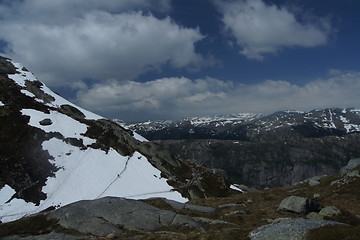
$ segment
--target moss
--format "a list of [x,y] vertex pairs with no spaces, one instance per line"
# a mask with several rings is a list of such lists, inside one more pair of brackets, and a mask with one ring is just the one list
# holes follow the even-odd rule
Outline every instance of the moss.
[[13,222],[2,224],[0,226],[0,236],[18,235],[22,234],[35,235],[43,234],[51,232],[54,227],[56,226],[57,222],[56,220],[51,220],[47,219],[47,217],[43,215],[32,216],[34,217],[23,218],[21,219]]
[[306,239],[309,240],[359,240],[360,238],[360,226],[355,227],[351,226],[341,225],[329,225],[327,226],[311,230],[308,234]]

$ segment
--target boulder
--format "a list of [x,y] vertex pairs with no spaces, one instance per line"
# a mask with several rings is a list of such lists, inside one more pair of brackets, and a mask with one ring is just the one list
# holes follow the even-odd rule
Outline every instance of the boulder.
[[46,214],[49,219],[57,220],[59,225],[64,228],[73,230],[83,234],[87,234],[100,237],[104,237],[110,234],[122,235],[123,230],[148,231],[154,231],[163,227],[179,225],[185,225],[192,228],[199,228],[205,224],[191,217],[183,215],[177,214],[175,212],[159,209],[144,202],[122,198],[110,197],[106,197],[95,200],[86,200],[73,203],[53,211]]
[[343,224],[341,223],[332,221],[309,219],[303,219],[299,218],[297,219],[288,219],[281,221],[275,222],[271,224],[260,227],[249,233],[248,237],[252,240],[267,240],[271,239],[282,240],[306,240],[306,233],[312,229],[318,228],[326,225],[335,224]]
[[329,206],[322,208],[319,213],[320,216],[324,216],[329,217],[336,216],[341,214],[340,210],[334,206]]
[[280,203],[278,210],[283,211],[287,211],[302,214],[306,214],[312,212],[319,212],[321,208],[320,209],[320,204],[315,201],[301,197],[295,196],[291,196],[286,198]]
[[164,201],[165,202],[170,205],[173,209],[179,210],[184,209],[198,212],[205,213],[211,213],[216,211],[216,209],[211,207],[199,206],[186,203],[183,203],[177,202],[173,200],[163,199]]
[[360,158],[355,158],[357,159],[351,159],[346,166],[340,169],[340,173],[343,174],[350,171],[358,166],[360,166]]
[[40,121],[39,122],[40,125],[44,126],[48,126],[52,124],[52,123],[51,119],[46,118]]

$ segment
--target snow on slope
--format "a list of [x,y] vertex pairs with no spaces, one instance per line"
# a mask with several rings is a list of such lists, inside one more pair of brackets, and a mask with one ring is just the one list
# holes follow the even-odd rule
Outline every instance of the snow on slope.
[[[46,85],[42,85],[42,89],[45,93],[50,95],[55,99],[53,102],[49,103],[44,103],[44,101],[40,99],[35,99],[38,101],[45,104],[46,105],[54,107],[59,107],[62,105],[66,104],[74,107],[78,109],[85,115],[87,119],[94,119],[94,120],[103,118],[103,117],[81,108],[72,103],[51,91]],[[24,87],[26,86],[26,80],[31,81],[38,81],[34,75],[30,72],[23,69],[26,69],[19,63],[14,62],[10,62],[16,67],[19,74],[9,74],[8,77],[16,82],[19,86]],[[34,94],[26,90],[21,90],[22,93],[31,97],[35,97]]]
[[[30,117],[29,125],[41,129],[47,133],[59,132],[66,138],[79,138],[87,148],[82,149],[57,138],[52,138],[42,143],[43,150],[47,150],[53,159],[48,160],[58,168],[53,177],[48,177],[46,183],[42,190],[48,197],[37,206],[30,202],[26,202],[22,199],[13,198],[16,191],[6,184],[0,191],[0,221],[5,222],[16,220],[24,216],[38,212],[52,206],[59,207],[80,200],[89,200],[107,196],[112,196],[136,199],[142,199],[152,197],[163,197],[185,203],[188,199],[184,198],[167,183],[166,179],[161,177],[161,172],[150,164],[146,157],[137,152],[130,156],[122,156],[115,150],[111,148],[106,152],[100,149],[95,149],[88,146],[96,141],[83,135],[88,129],[87,125],[57,111],[52,111],[48,114],[32,109],[22,109],[21,113]],[[102,117],[82,109],[62,98],[43,85],[42,90],[56,99],[47,106],[57,107],[66,104],[76,107],[89,119],[98,119]],[[25,87],[25,80],[38,81],[31,73],[24,71],[22,65],[14,63],[20,73],[8,76],[20,86]],[[52,124],[44,126],[39,121],[50,118]],[[31,92],[23,89],[22,93],[35,98]],[[143,137],[133,134],[137,140],[146,141]],[[35,99],[40,103],[44,100]]]

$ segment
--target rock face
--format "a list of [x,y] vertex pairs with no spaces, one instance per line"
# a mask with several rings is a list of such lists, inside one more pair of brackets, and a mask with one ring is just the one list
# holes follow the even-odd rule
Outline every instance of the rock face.
[[319,215],[329,217],[336,216],[341,214],[341,211],[337,208],[334,206],[329,206],[322,208],[319,213]]
[[306,214],[312,212],[319,212],[321,208],[319,204],[316,202],[312,200],[301,197],[295,196],[291,196],[286,198],[280,203],[278,210],[283,211],[287,211],[302,214]]
[[200,139],[216,139],[246,141],[268,141],[276,138],[286,140],[291,136],[292,139],[308,138],[330,136],[341,136],[352,133],[360,132],[360,110],[352,108],[331,108],[327,109],[319,109],[308,112],[290,111],[281,111],[268,115],[253,114],[247,113],[224,116],[186,118],[176,122],[166,121],[149,121],[141,123],[135,123],[125,124],[131,129],[140,133],[151,140]]
[[277,140],[276,137],[271,141],[257,142],[241,141],[219,140],[210,139],[206,140],[176,140],[156,141],[171,151],[172,155],[201,162],[210,168],[224,170],[228,177],[235,182],[257,188],[273,187],[291,185],[315,176],[331,175],[339,171],[341,167],[345,166],[352,157],[360,156],[360,134],[351,134],[341,137],[331,136],[320,138],[305,138],[297,140]]
[[44,214],[49,218],[57,220],[59,225],[67,229],[71,229],[84,234],[96,236],[106,236],[112,233],[119,235],[123,234],[123,230],[148,231],[153,231],[163,227],[178,225],[185,225],[194,228],[201,227],[201,223],[188,216],[177,214],[174,212],[165,210],[161,210],[141,201],[119,198],[107,197],[91,201],[82,201],[71,204],[49,213]]
[[351,108],[342,109],[337,108],[314,110],[309,112],[287,111],[277,112],[266,116],[250,114],[241,114],[230,116],[199,118],[187,118],[177,122],[165,121],[159,121],[129,124],[127,126],[150,139],[158,142],[171,149],[172,155],[187,159],[191,159],[202,163],[218,172],[225,171],[228,177],[235,182],[257,188],[284,186],[293,184],[314,176],[329,175],[339,171],[351,158],[360,158],[360,110]]
[[229,183],[222,177],[215,175],[208,169],[200,164],[190,163],[180,158],[172,157],[169,152],[157,143],[153,143],[113,122],[83,109],[71,103],[54,93],[38,80],[25,68],[9,59],[0,57],[0,202],[0,221],[10,221],[46,208],[61,206],[84,199],[95,199],[109,195],[113,196],[134,198],[165,197],[175,200],[184,201],[188,199],[227,195],[229,190]]
[[327,225],[342,224],[337,222],[331,221],[320,220],[306,219],[288,219],[281,221],[275,223],[263,226],[256,229],[249,234],[249,238],[252,240],[267,240],[271,239],[282,240],[306,240],[306,234],[309,230]]
[[[121,235],[126,231],[150,232],[161,228],[178,226],[196,229],[207,226],[206,222],[184,215],[178,214],[172,211],[162,210],[140,201],[121,198],[109,197],[99,199],[95,200],[79,201],[58,209],[47,212],[40,213],[34,216],[15,222],[6,224],[0,227],[0,236],[6,229],[8,235],[17,231],[24,231],[23,236],[8,236],[4,239],[32,239],[27,236],[31,231],[28,226],[23,226],[22,230],[15,228],[21,228],[21,221],[32,221],[43,229],[49,232],[42,235],[42,239],[72,239],[76,235],[81,236],[81,239],[89,239],[95,237],[105,237],[111,235],[117,236]],[[67,235],[64,233],[73,233]],[[39,236],[35,239],[41,239]]]

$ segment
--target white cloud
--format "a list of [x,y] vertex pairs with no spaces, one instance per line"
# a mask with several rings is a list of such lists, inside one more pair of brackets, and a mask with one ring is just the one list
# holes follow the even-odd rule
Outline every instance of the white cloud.
[[264,54],[275,53],[283,48],[290,47],[313,47],[323,45],[327,43],[331,29],[331,25],[329,20],[325,18],[321,18],[313,16],[310,18],[305,16],[302,22],[290,11],[286,7],[282,7],[272,4],[267,4],[261,0],[251,0],[221,1],[217,0],[216,4],[223,15],[223,21],[225,28],[236,40],[237,45],[241,48],[240,53],[251,59],[264,60]]
[[[31,0],[27,1],[13,1],[18,3],[7,7],[1,6],[9,11],[11,15],[5,15],[0,21],[0,38],[8,43],[7,55],[21,62],[34,72],[38,78],[46,82],[51,87],[68,85],[79,86],[78,81],[84,79],[93,79],[102,80],[116,77],[119,81],[130,80],[150,70],[158,70],[165,65],[169,65],[175,68],[197,68],[204,64],[205,59],[195,51],[195,44],[205,38],[198,29],[193,29],[180,26],[175,23],[169,18],[159,19],[150,14],[139,12],[122,12],[128,7],[155,7],[149,3],[164,9],[169,8],[169,0],[103,1],[88,0],[77,1],[64,0],[60,1]],[[55,20],[46,22],[46,18]]]
[[40,22],[48,24],[57,24],[62,25],[65,23],[71,22],[73,18],[78,17],[95,10],[100,11],[104,11],[112,13],[118,13],[131,10],[146,10],[169,11],[171,8],[171,0],[100,0],[58,0],[54,1],[44,0],[5,0],[5,2],[0,5],[0,13],[2,17],[8,20],[10,19],[22,22]]
[[269,113],[281,110],[299,110],[308,111],[316,108],[335,107],[355,107],[360,108],[360,103],[358,99],[358,94],[360,90],[360,72],[338,72],[337,76],[333,74],[329,79],[315,80],[303,86],[292,84],[286,81],[278,81],[270,80],[254,85],[236,84],[211,78],[192,80],[185,78],[166,78],[144,83],[130,81],[125,83],[114,82],[98,84],[89,89],[85,89],[78,93],[76,102],[86,108],[110,117],[115,117],[126,120],[167,119],[177,119],[189,116],[198,116],[244,112]]
[[124,115],[124,119],[130,117],[143,119],[148,117],[152,118],[157,117],[177,118],[181,115],[192,114],[196,114],[200,105],[206,107],[201,109],[201,113],[207,112],[211,113],[212,109],[203,105],[204,102],[216,102],[224,96],[223,92],[230,88],[231,84],[210,78],[194,80],[186,78],[165,78],[143,83],[131,81],[123,83],[115,81],[95,85],[90,89],[83,90],[78,93],[76,102],[80,105],[106,115],[113,113],[119,114],[119,116]]

